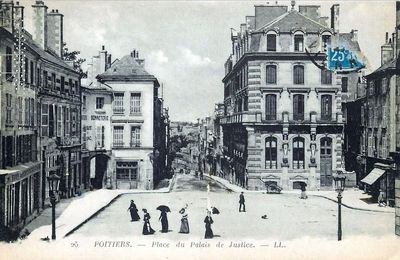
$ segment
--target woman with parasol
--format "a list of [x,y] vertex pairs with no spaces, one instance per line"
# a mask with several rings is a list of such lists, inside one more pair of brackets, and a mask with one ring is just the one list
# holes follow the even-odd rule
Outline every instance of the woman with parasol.
[[168,223],[167,212],[170,212],[170,210],[168,206],[162,205],[158,207],[157,206],[157,210],[160,210],[161,212],[159,219],[160,220],[161,220],[162,229],[161,232],[163,233],[167,233],[168,231]]
[[213,220],[211,216],[211,211],[207,209],[207,215],[205,219],[204,218],[205,228],[205,239],[210,239],[214,237],[213,232],[211,228],[211,224],[213,224]]
[[154,234],[155,232],[151,227],[149,220],[150,219],[150,215],[147,211],[146,209],[142,209],[144,213],[144,217],[143,220],[144,218],[143,233],[142,231],[143,235],[145,235]]
[[132,199],[130,205],[128,209],[130,212],[131,217],[131,221],[136,221],[140,220],[140,218],[138,214],[138,210],[133,200]]
[[187,207],[187,205],[178,212],[182,215],[181,220],[181,225],[179,233],[183,233],[188,234],[189,232],[188,215],[186,211]]

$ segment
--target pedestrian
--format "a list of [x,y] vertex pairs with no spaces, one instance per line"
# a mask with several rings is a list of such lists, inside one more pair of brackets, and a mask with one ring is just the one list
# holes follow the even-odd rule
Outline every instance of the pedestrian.
[[143,213],[144,211],[144,216],[143,220],[144,220],[143,230],[142,234],[145,235],[154,234],[155,232],[151,227],[149,220],[150,220],[150,215],[147,211],[146,209],[142,209]]
[[130,211],[131,219],[132,223],[134,221],[136,221],[140,220],[140,216],[138,214],[138,210],[133,200],[132,199],[130,205],[128,209]]
[[160,213],[159,221],[161,221],[162,230],[160,231],[163,233],[167,233],[168,231],[168,223],[167,212],[165,210],[161,210],[161,215]]
[[308,197],[306,194],[306,186],[308,186],[304,183],[302,183],[301,188],[301,194],[300,199],[307,199]]
[[211,216],[211,211],[207,210],[207,215],[205,219],[204,218],[205,228],[205,239],[210,239],[214,237],[213,232],[211,228],[212,223],[213,225],[213,220]]
[[203,180],[203,171],[200,171],[200,180]]
[[181,220],[181,224],[179,233],[183,233],[188,234],[189,232],[188,215],[186,209],[187,207],[183,208],[178,212],[182,215]]
[[243,193],[242,191],[239,197],[239,211],[240,213],[243,205],[243,212],[246,212],[245,207],[245,199]]
[[385,206],[386,206],[386,203],[384,199],[384,194],[382,190],[381,189],[379,190],[378,203],[380,207]]

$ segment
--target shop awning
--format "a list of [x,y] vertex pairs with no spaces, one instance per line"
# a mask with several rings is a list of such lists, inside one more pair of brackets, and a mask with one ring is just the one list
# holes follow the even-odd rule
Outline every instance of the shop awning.
[[361,180],[361,182],[363,182],[367,184],[371,185],[376,182],[376,180],[382,176],[385,172],[385,170],[378,168],[374,168],[366,177]]

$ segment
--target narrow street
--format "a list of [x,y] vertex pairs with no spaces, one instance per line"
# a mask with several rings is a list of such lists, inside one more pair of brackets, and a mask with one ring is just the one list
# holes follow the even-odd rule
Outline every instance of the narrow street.
[[225,187],[224,187],[218,183],[204,176],[204,179],[202,180],[201,181],[199,177],[196,177],[193,173],[189,174],[180,173],[176,173],[176,177],[175,182],[173,186],[172,191],[176,192],[193,191],[202,191],[206,192],[208,184],[210,184],[210,192],[223,192],[227,191]]

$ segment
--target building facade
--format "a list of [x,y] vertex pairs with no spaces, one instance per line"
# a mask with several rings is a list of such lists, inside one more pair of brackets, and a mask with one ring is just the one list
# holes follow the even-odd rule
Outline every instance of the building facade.
[[[298,12],[293,5],[290,11],[287,6],[255,6],[255,16],[246,16],[246,23],[242,24],[237,34],[232,36],[232,53],[225,65],[226,74],[223,79],[225,112],[221,120],[223,130],[224,168],[227,175],[231,175],[241,183],[246,182],[249,189],[264,189],[265,182],[272,182],[286,189],[296,189],[305,184],[311,189],[332,188],[332,175],[344,168],[342,155],[343,129],[344,124],[341,97],[341,77],[329,71],[318,68],[313,62],[323,63],[326,54],[321,54],[327,45],[334,45],[338,38],[333,28],[337,25],[337,19],[333,19],[331,28],[326,23],[326,17],[319,17],[319,6],[299,6]],[[338,17],[336,13],[331,17]]]

